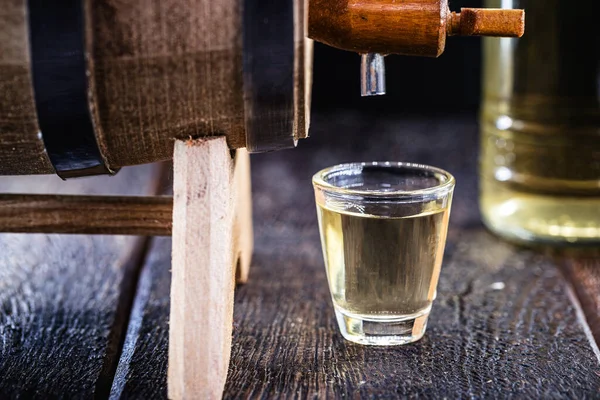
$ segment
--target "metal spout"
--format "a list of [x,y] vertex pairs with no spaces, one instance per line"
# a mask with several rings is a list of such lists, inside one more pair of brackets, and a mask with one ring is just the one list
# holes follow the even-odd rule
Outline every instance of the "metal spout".
[[377,53],[368,53],[364,54],[361,54],[361,96],[368,96],[383,95],[386,93],[385,74],[385,66],[384,55]]

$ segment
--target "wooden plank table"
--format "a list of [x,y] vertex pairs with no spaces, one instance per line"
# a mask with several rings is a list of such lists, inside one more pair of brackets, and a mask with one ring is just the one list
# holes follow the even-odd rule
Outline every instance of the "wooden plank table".
[[[0,234],[0,398],[21,397],[25,398],[90,397],[106,397],[110,390],[130,312],[140,264],[144,258],[146,239],[132,236],[105,236],[18,234]],[[71,193],[147,195],[156,193],[156,177],[159,172],[155,164],[123,170],[117,177],[104,177],[63,182],[57,176],[0,177],[0,192]]]
[[[346,397],[469,398],[496,397],[595,398],[600,396],[600,353],[594,339],[600,339],[600,257],[594,254],[560,256],[516,247],[491,236],[481,225],[477,208],[477,124],[474,116],[363,116],[348,112],[315,115],[311,139],[299,142],[299,149],[253,156],[255,252],[248,284],[239,287],[236,294],[232,356],[224,398],[337,398]],[[416,344],[391,348],[364,347],[344,341],[337,329],[324,272],[310,177],[316,170],[339,162],[388,159],[430,163],[454,173],[457,183],[443,268],[427,334]],[[115,334],[125,335],[110,394],[111,398],[165,398],[168,337],[170,238],[154,238],[143,262],[127,327],[110,331],[102,317],[115,314],[116,302],[98,300],[89,306],[78,329],[95,335],[65,335],[63,325],[40,322],[52,321],[54,292],[44,289],[22,321],[45,335],[31,335],[30,341],[7,340],[14,300],[31,294],[31,289],[14,288],[0,292],[0,378],[0,393],[11,397],[24,392],[42,397],[60,392],[69,398],[97,393],[101,397],[107,392],[78,389],[79,380],[49,382],[37,376],[41,368],[49,369],[45,376],[67,375],[87,367],[85,357],[73,358],[72,354],[86,354],[89,365],[101,365],[108,352],[102,344]],[[104,242],[93,243],[94,254],[112,253],[99,263],[87,257],[87,271],[107,271],[118,250],[106,251]],[[18,271],[38,261],[24,255],[21,261],[4,262],[5,270]],[[72,281],[57,275],[51,283],[57,293],[67,292]],[[26,253],[25,240],[13,245],[12,255]],[[0,236],[0,247],[15,242],[12,235]],[[40,357],[48,353],[58,360],[54,367]],[[87,380],[93,383],[111,376],[97,373]],[[110,298],[90,286],[90,293]],[[65,360],[71,360],[70,369],[65,369]],[[68,347],[58,343],[69,338]],[[124,291],[132,286],[117,286]]]

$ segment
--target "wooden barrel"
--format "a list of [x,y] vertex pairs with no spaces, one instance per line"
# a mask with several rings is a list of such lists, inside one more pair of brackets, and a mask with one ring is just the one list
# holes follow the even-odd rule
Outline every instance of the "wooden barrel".
[[169,159],[172,155],[174,139],[226,134],[230,148],[247,147],[251,152],[266,151],[295,146],[297,139],[307,137],[312,60],[312,43],[306,39],[305,7],[303,0],[281,0],[276,2],[264,0],[69,0],[50,5],[42,0],[7,0],[0,15],[0,175],[57,173],[64,177],[114,172],[123,166]]

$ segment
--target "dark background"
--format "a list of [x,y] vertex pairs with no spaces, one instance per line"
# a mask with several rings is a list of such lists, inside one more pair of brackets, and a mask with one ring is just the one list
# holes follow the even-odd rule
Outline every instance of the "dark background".
[[[392,55],[386,57],[386,71],[387,95],[365,98],[360,98],[360,58],[357,54],[332,48],[315,42],[312,108],[314,112],[331,109],[358,109],[364,113],[391,112],[405,113],[410,112],[451,112],[474,111],[478,109],[480,96],[481,52],[481,38],[473,37],[451,37],[447,39],[445,52],[438,59]],[[455,0],[450,2],[450,11],[458,11],[462,7],[482,7],[482,0]]]

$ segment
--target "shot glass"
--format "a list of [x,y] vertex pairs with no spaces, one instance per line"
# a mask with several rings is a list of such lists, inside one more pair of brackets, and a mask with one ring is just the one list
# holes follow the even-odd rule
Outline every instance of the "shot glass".
[[336,165],[316,173],[313,178],[320,233],[328,282],[340,331],[347,340],[366,345],[401,345],[419,340],[425,333],[428,317],[434,300],[443,257],[455,179],[447,172],[431,166],[397,162],[368,162]]

